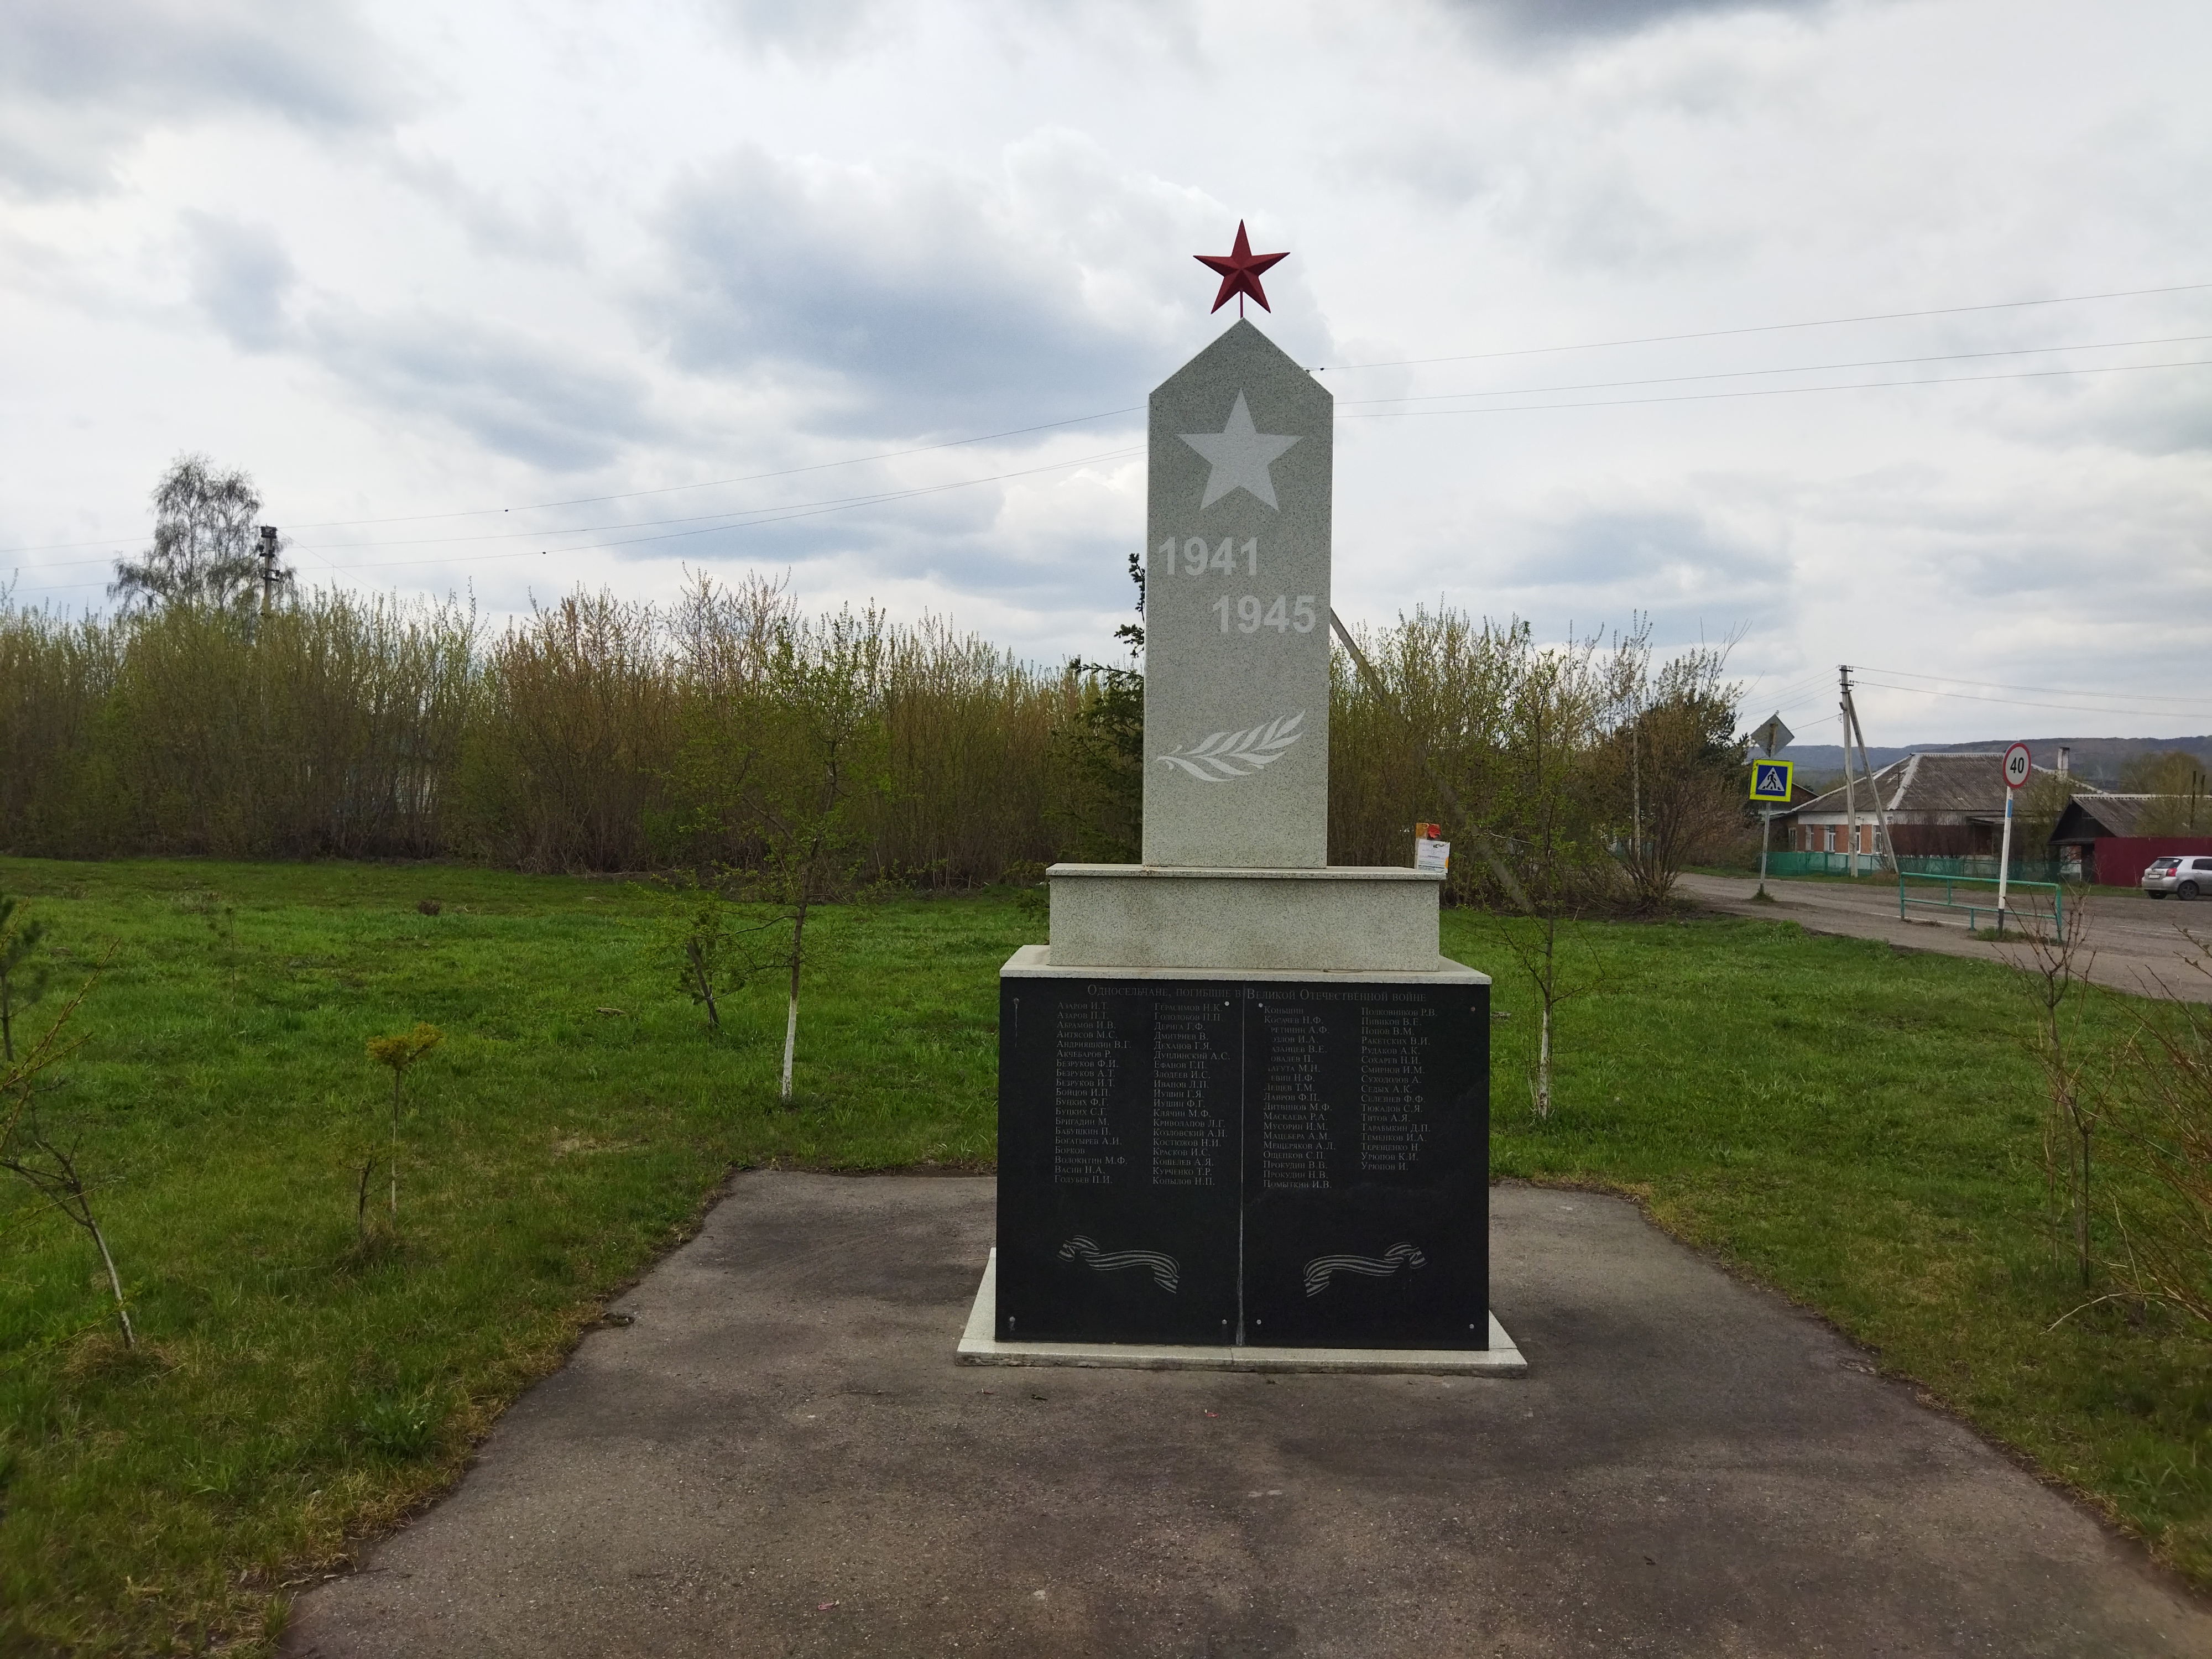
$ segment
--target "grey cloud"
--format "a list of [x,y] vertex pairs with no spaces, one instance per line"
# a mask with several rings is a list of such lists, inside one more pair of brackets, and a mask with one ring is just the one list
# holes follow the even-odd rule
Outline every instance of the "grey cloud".
[[1142,276],[1121,268],[1130,248],[1156,246],[1157,222],[1220,215],[1185,192],[1090,177],[1071,191],[1070,175],[1097,172],[1080,145],[1051,145],[1010,158],[1008,179],[998,181],[921,165],[884,170],[786,163],[756,152],[743,153],[696,177],[674,195],[660,221],[672,277],[645,307],[682,368],[776,380],[817,398],[824,427],[936,432],[1001,418],[1008,410],[1071,414],[1132,399],[1145,386],[1172,318]]
[[1571,613],[1578,627],[1626,623],[1631,609],[1651,613],[1657,641],[1664,647],[1717,638],[1747,618],[1771,619],[1790,606],[1792,565],[1785,552],[1755,546],[1693,514],[1678,511],[1598,510],[1583,514],[1540,535],[1533,547],[1503,574],[1512,588],[1546,591],[1546,613]]
[[2087,377],[2073,386],[2062,381],[2045,388],[2041,398],[2021,400],[2002,409],[1996,420],[2012,434],[2042,446],[2063,449],[2089,439],[2139,456],[2169,457],[2212,451],[2212,372],[2193,367]]
[[878,0],[710,0],[708,9],[750,46],[773,47],[799,57],[833,53],[848,45],[878,8]]
[[386,152],[380,159],[392,175],[442,209],[481,252],[529,261],[575,264],[582,261],[584,238],[569,204],[557,200],[540,202],[526,213],[512,206],[497,193],[471,185],[452,162],[441,157],[407,155],[395,149]]
[[1549,249],[1563,264],[1607,271],[1632,266],[1645,270],[1692,258],[1711,258],[1712,238],[1695,236],[1644,188],[1629,158],[1602,151],[1547,167],[1541,173],[1519,177],[1514,189],[1495,199],[1492,213],[1500,229]]
[[116,157],[152,126],[246,108],[327,131],[356,128],[386,120],[402,101],[398,72],[351,4],[337,0],[310,7],[265,0],[10,0],[0,9],[0,179],[33,195],[94,191],[105,185]]
[[196,211],[185,216],[194,299],[211,321],[241,350],[270,350],[286,343],[290,332],[283,305],[297,280],[294,264],[275,235],[266,228]]
[[[1011,531],[1002,524],[1007,486],[985,483],[929,497],[823,513],[807,511],[803,496],[793,496],[793,516],[781,517],[769,506],[755,522],[697,527],[653,523],[655,509],[641,509],[632,527],[593,537],[614,544],[613,556],[624,560],[684,559],[765,568],[850,560],[862,562],[876,579],[895,582],[936,580],[952,589],[988,593],[997,602],[1060,601],[1072,591],[1109,606],[1128,593],[1124,563],[1128,547],[1121,532],[1056,524],[1048,531]],[[817,499],[891,487],[886,474],[857,470],[842,483],[813,484],[805,495]],[[675,511],[709,514],[732,499],[704,491],[707,499]]]
[[[956,592],[988,594],[993,603],[1053,611],[1129,609],[1134,597],[1122,565],[1127,550],[1121,538],[1081,530],[1056,540],[1049,559],[1020,556],[985,526],[933,529],[886,519],[871,523],[830,520],[769,525],[701,537],[681,544],[655,543],[623,550],[630,558],[681,558],[735,568],[777,568],[850,562],[866,569],[868,580],[883,583],[933,582]],[[1089,648],[1094,655],[1114,649],[1109,624]]]
[[2205,614],[2194,590],[2202,585],[2203,535],[2185,515],[2130,514],[2125,504],[2106,502],[2101,509],[2051,507],[2040,515],[1984,514],[1975,522],[1909,526],[1898,538],[1899,545],[1921,556],[1926,569],[1938,576],[1943,593],[1998,611],[2042,609],[2075,625],[2123,624],[2159,618],[2167,626]]
[[2030,456],[2015,466],[2005,487],[1992,495],[1924,465],[1899,465],[1838,478],[1796,496],[1792,516],[1828,525],[1880,555],[1904,581],[1921,583],[1943,604],[1968,603],[1996,615],[2016,605],[2071,625],[2154,618],[2166,626],[2185,616],[2193,625],[2203,607],[2177,599],[2177,578],[2206,569],[2208,539],[2197,494],[2142,486],[2141,474],[2105,479],[2069,475],[2063,466],[2038,467]]
[[1687,16],[1754,11],[1806,13],[1824,9],[1830,0],[1443,0],[1449,8],[1471,18],[1488,33],[1511,40],[1542,44],[1629,36]]
[[664,434],[660,423],[648,412],[645,385],[635,374],[599,364],[519,331],[426,313],[394,317],[327,314],[309,325],[303,342],[315,358],[362,395],[410,419],[433,418],[457,428],[488,448],[556,471],[581,469],[609,461],[629,441]]

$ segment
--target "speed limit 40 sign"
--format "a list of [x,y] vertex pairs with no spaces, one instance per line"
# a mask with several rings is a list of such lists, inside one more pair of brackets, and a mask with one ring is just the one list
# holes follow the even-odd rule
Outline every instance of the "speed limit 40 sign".
[[2008,747],[2003,757],[2003,773],[2008,789],[2019,789],[2027,782],[2032,769],[2030,753],[2027,744],[2016,743]]

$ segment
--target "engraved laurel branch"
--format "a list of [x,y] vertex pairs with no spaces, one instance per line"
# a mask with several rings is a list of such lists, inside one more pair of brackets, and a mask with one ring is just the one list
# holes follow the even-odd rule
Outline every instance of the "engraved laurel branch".
[[1176,768],[1200,781],[1218,783],[1255,774],[1277,758],[1300,738],[1304,715],[1303,711],[1267,721],[1244,731],[1213,732],[1197,745],[1159,756],[1160,763]]
[[1346,1273],[1376,1278],[1394,1277],[1401,1267],[1416,1270],[1426,1265],[1426,1256],[1416,1245],[1402,1242],[1389,1248],[1381,1258],[1346,1255],[1323,1256],[1308,1262],[1304,1269],[1304,1291],[1310,1298],[1328,1289],[1334,1273]]
[[1137,1250],[1103,1252],[1088,1236],[1076,1235],[1061,1246],[1057,1255],[1063,1261],[1080,1261],[1095,1271],[1111,1272],[1135,1267],[1149,1269],[1158,1286],[1172,1295],[1179,1290],[1180,1266],[1175,1258],[1164,1253]]

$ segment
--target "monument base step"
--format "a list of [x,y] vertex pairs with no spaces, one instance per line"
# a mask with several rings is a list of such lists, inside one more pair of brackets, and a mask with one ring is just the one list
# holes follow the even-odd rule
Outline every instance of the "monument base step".
[[1436,973],[1445,965],[1439,955],[1438,909],[1443,875],[1395,866],[1335,866],[1291,869],[1185,867],[1060,863],[1049,866],[1049,960],[1053,966],[1323,973],[1369,971]]
[[991,1250],[957,1352],[958,1363],[978,1365],[1232,1371],[1262,1373],[1366,1373],[1525,1377],[1528,1363],[1495,1316],[1489,1314],[1489,1347],[1482,1351],[1179,1346],[1139,1344],[1001,1341],[995,1339],[997,1250]]

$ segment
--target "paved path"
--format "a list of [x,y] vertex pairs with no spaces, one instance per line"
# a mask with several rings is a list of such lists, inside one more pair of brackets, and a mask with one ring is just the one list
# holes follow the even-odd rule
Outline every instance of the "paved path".
[[[1686,874],[1678,879],[1681,896],[1723,913],[1799,923],[1808,931],[1886,940],[1903,948],[1996,961],[2033,969],[2033,953],[2024,946],[1975,939],[1966,932],[1965,919],[1915,907],[1911,921],[1899,921],[1896,888],[1835,881],[1769,879],[1766,884],[1772,903],[1755,902],[1756,878]],[[2212,974],[2191,970],[2186,958],[2212,957],[2212,903],[2153,901],[2136,896],[2097,895],[2081,900],[2087,918],[2083,944],[2091,957],[2089,977],[2098,983],[2136,994],[2169,994],[2192,1001],[2212,1002]],[[2181,929],[2193,931],[2202,944],[2193,948]]]
[[1821,1323],[1727,1277],[1613,1199],[1506,1185],[1494,1192],[1495,1309],[1533,1362],[1526,1381],[973,1369],[951,1358],[993,1230],[989,1180],[748,1174],[702,1230],[622,1302],[636,1323],[598,1333],[501,1421],[457,1492],[371,1554],[366,1570],[303,1598],[285,1648],[296,1659],[611,1656],[2115,1656],[2212,1654],[2212,1613],[2140,1564],[2139,1552],[1893,1382]]

